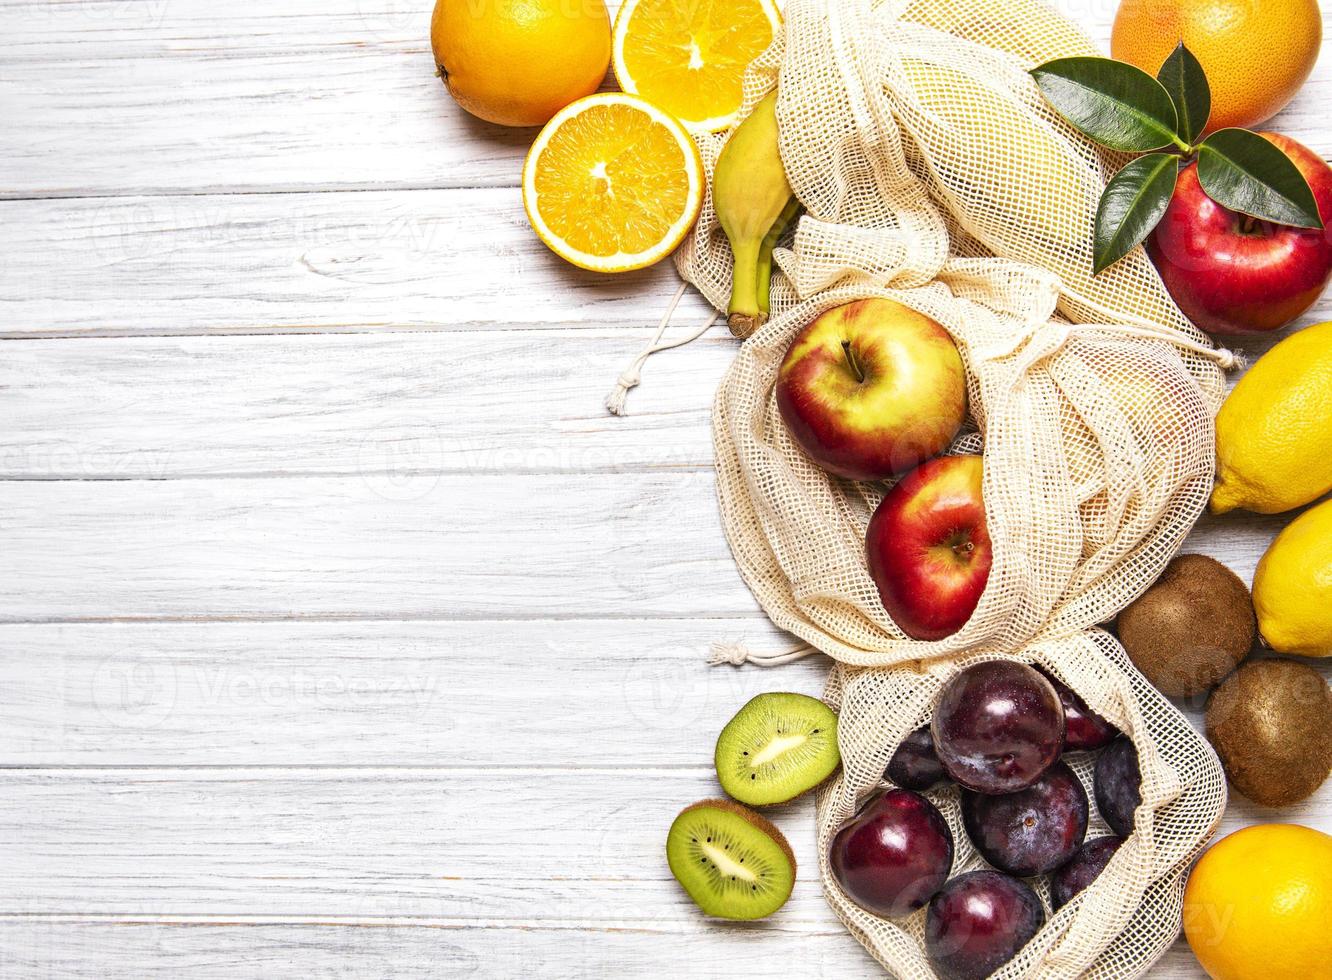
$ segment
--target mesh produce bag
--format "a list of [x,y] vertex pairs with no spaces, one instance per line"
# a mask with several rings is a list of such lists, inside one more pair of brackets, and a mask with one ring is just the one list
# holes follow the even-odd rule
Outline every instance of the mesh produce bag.
[[[1171,705],[1131,666],[1116,640],[1102,631],[1091,631],[1077,636],[1033,644],[1014,659],[1040,664],[1080,693],[1089,706],[1128,734],[1138,747],[1142,800],[1132,833],[1100,876],[1079,897],[1056,913],[1021,953],[992,976],[999,978],[1038,977],[1042,980],[1085,976],[1106,980],[1141,976],[1178,936],[1186,868],[1220,819],[1226,794],[1224,778],[1213,752]],[[931,708],[946,681],[970,663],[1007,655],[979,651],[962,657],[941,659],[920,668],[864,669],[837,666],[831,677],[825,699],[839,708],[839,736],[844,749],[842,774],[819,792],[817,818],[820,869],[829,902],[848,928],[893,975],[903,980],[934,977],[922,950],[925,909],[899,920],[886,920],[863,910],[845,896],[830,875],[827,847],[840,824],[855,813],[860,801],[882,783],[884,768],[901,738],[929,720]],[[927,793],[947,819],[956,847],[953,874],[985,867],[963,829],[957,788],[949,786]],[[1091,796],[1093,753],[1073,753],[1064,756]],[[1087,839],[1112,832],[1094,811]],[[1049,910],[1048,887],[1043,879],[1033,882]]]
[[[1141,679],[1112,638],[1096,630],[1156,579],[1203,509],[1213,483],[1213,421],[1230,355],[1213,349],[1172,303],[1140,248],[1100,275],[1092,276],[1093,220],[1104,183],[1121,162],[1077,134],[1047,106],[1027,71],[1049,58],[1097,53],[1074,27],[1034,0],[918,0],[874,5],[867,0],[788,0],[785,33],[752,67],[745,83],[747,107],[777,83],[781,155],[791,184],[806,209],[790,244],[776,253],[771,320],[742,346],[717,395],[713,417],[720,503],[726,535],[744,578],[772,621],[838,661],[828,692],[841,706],[842,777],[820,795],[820,845],[875,785],[899,737],[922,723],[943,680],[973,656],[1008,656],[1045,662],[1138,743],[1145,789],[1135,834],[1094,889],[1062,911],[1000,976],[1135,976],[1177,936],[1182,870],[1218,821],[1226,795],[1219,763],[1191,726]],[[867,296],[892,298],[939,321],[955,338],[967,370],[971,430],[953,448],[985,455],[983,491],[994,560],[987,587],[971,620],[956,634],[935,642],[912,641],[887,616],[866,567],[863,542],[869,518],[887,486],[839,481],[809,462],[788,434],[775,407],[774,386],[782,357],[796,332],[824,309]],[[919,917],[890,923],[847,902],[824,865],[825,890],[842,919],[881,962],[899,976],[932,976],[919,949]],[[726,305],[732,256],[708,198],[694,234],[676,256],[682,273],[717,307]],[[701,141],[711,171],[725,136]],[[972,859],[960,832],[958,872]],[[941,799],[956,829],[956,805]]]

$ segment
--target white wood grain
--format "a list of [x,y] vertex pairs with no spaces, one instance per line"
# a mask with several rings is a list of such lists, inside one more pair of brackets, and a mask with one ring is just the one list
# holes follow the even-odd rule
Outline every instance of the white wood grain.
[[395,14],[371,9],[393,5],[366,3],[368,17],[358,15],[355,2],[335,4],[329,18],[257,2],[218,7],[186,0],[117,0],[101,5],[33,3],[21,13],[0,10],[0,23],[27,30],[29,39],[4,66],[3,108],[7,119],[21,120],[22,134],[8,135],[0,162],[0,193],[7,197],[93,196],[205,192],[517,185],[525,152],[535,129],[511,130],[472,118],[455,105],[438,79],[428,45],[429,9],[394,28]]
[[100,618],[457,618],[615,618],[750,615],[757,607],[742,585],[722,534],[710,471],[579,475],[464,475],[368,471],[356,476],[330,478],[137,481],[22,481],[0,484],[0,621]]
[[707,338],[652,358],[628,403],[628,417],[610,417],[602,402],[612,384],[649,335],[647,330],[498,330],[481,337],[465,332],[317,335],[299,337],[249,336],[6,342],[0,363],[0,479],[118,479],[255,474],[348,474],[372,468],[392,472],[596,472],[711,467],[713,458],[709,415],[713,390],[736,351],[728,331],[719,325]]
[[[428,328],[476,332],[478,328],[511,329],[516,325],[646,326],[656,323],[679,282],[670,261],[633,273],[602,275],[578,270],[556,257],[531,233],[516,188],[466,190],[149,197],[102,199],[1,201],[0,216],[8,237],[0,271],[1,337],[43,334],[187,333],[208,330],[255,332],[277,328],[334,329]],[[683,324],[696,326],[712,312],[692,290],[678,313]],[[476,357],[485,356],[479,337]]]
[[474,119],[455,105],[438,79],[429,46],[430,0],[332,0],[317,9],[244,0],[221,7],[198,0],[98,0],[68,4],[23,0],[0,4],[0,26],[6,34],[3,114],[21,125],[0,144],[0,186],[6,196],[101,196],[134,192],[451,187],[517,184],[522,160],[535,129],[511,130]]
[[28,919],[0,920],[0,972],[33,980],[176,980],[181,977],[203,980],[297,976],[311,980],[358,977],[427,980],[449,977],[516,977],[538,974],[552,980],[649,976],[731,980],[735,977],[791,977],[794,965],[807,980],[837,980],[875,974],[877,966],[835,921],[793,935],[779,923],[683,925],[666,922],[602,928],[531,924],[493,925],[460,920],[289,924],[244,924],[193,920],[119,921]]
[[777,672],[706,666],[711,643],[744,641],[758,651],[789,650],[792,641],[762,618],[689,620],[388,622],[31,624],[0,626],[0,766],[258,766],[299,762],[303,765],[576,768],[700,767],[710,761],[717,732],[746,700],[775,687],[818,695],[827,673],[823,658],[809,658]]
[[[15,770],[0,785],[0,832],[9,843],[0,887],[9,912],[135,915],[410,916],[592,925],[701,921],[697,910],[671,877],[663,851],[663,830],[683,805],[718,793],[711,765],[686,769],[429,769],[209,769]],[[812,800],[777,809],[773,819],[790,829],[802,887],[775,921],[793,927],[827,923],[813,851]]]
[[[6,37],[0,108],[11,125],[0,138],[0,193],[9,196],[58,196],[211,191],[506,186],[516,185],[531,130],[507,130],[477,121],[456,107],[436,80],[428,43],[430,0],[330,0],[311,11],[255,0],[236,0],[223,6],[200,0],[100,0],[54,3],[47,0],[8,0],[0,6],[0,28]],[[1332,151],[1323,108],[1332,94],[1332,74],[1325,58],[1295,100],[1271,125],[1327,154]],[[1062,0],[1057,4],[1105,46],[1116,5],[1112,0]]]
[[[734,976],[788,978],[795,975],[812,980],[844,980],[849,976],[875,976],[880,970],[835,921],[820,932],[814,925],[793,936],[779,923],[675,925],[671,923],[606,928],[483,924],[460,920],[380,920],[240,923],[195,917],[118,920],[26,917],[0,920],[0,968],[33,980],[136,980],[187,976],[199,980],[298,975],[316,980],[369,976],[403,979],[448,976],[521,976],[540,966],[541,976],[577,980],[643,975],[731,980]],[[1152,980],[1177,980],[1203,977],[1194,958],[1182,941],[1151,969]]]

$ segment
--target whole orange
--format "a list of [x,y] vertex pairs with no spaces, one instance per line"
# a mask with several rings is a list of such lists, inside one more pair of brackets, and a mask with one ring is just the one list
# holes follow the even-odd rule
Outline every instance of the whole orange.
[[431,41],[436,65],[453,98],[467,111],[487,121],[510,126],[540,126],[567,105],[598,90],[609,67],[611,44],[610,18],[603,0],[436,0],[431,23]]
[[1322,20],[1317,0],[1123,0],[1113,25],[1111,44],[1112,55],[1154,75],[1181,39],[1203,66],[1212,92],[1212,111],[1206,132],[1228,127],[1252,127],[1280,112],[1306,80],[1318,56],[1322,34]]
[[1189,945],[1208,975],[1216,980],[1310,980],[1332,974],[1332,836],[1299,825],[1267,824],[1247,827],[1224,838],[1205,853],[1190,874],[1184,897],[1184,929]]

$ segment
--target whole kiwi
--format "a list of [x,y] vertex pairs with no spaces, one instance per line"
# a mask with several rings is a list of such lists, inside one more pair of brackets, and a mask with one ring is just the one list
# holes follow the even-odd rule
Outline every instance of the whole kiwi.
[[1173,697],[1190,697],[1205,693],[1222,681],[1252,649],[1257,635],[1256,618],[1249,589],[1230,569],[1208,556],[1189,554],[1173,558],[1157,582],[1119,614],[1117,625],[1119,638],[1135,665],[1160,692]]
[[1216,750],[1232,785],[1247,798],[1265,806],[1287,806],[1307,798],[1319,788],[1332,769],[1332,695],[1319,672],[1308,665],[1281,659],[1263,659],[1246,663],[1215,690],[1208,702],[1205,718],[1206,735]]

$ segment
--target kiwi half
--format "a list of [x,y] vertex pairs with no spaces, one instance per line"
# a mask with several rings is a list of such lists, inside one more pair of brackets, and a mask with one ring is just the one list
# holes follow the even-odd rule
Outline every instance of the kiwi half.
[[668,833],[666,852],[671,872],[698,906],[708,915],[737,920],[761,919],[780,908],[791,895],[797,870],[794,855],[785,837],[768,819],[730,800],[710,799],[688,806],[677,816]]
[[1214,747],[1233,786],[1248,798],[1264,806],[1285,807],[1309,797],[1323,784],[1332,768],[1332,694],[1317,669],[1289,660],[1265,659],[1249,662],[1224,681],[1211,696],[1205,713],[1206,734]]
[[794,693],[765,693],[750,700],[723,729],[716,744],[714,763],[722,788],[735,799],[754,807],[786,802],[817,786],[833,772],[841,760],[837,740],[837,718],[833,711],[816,698]]

